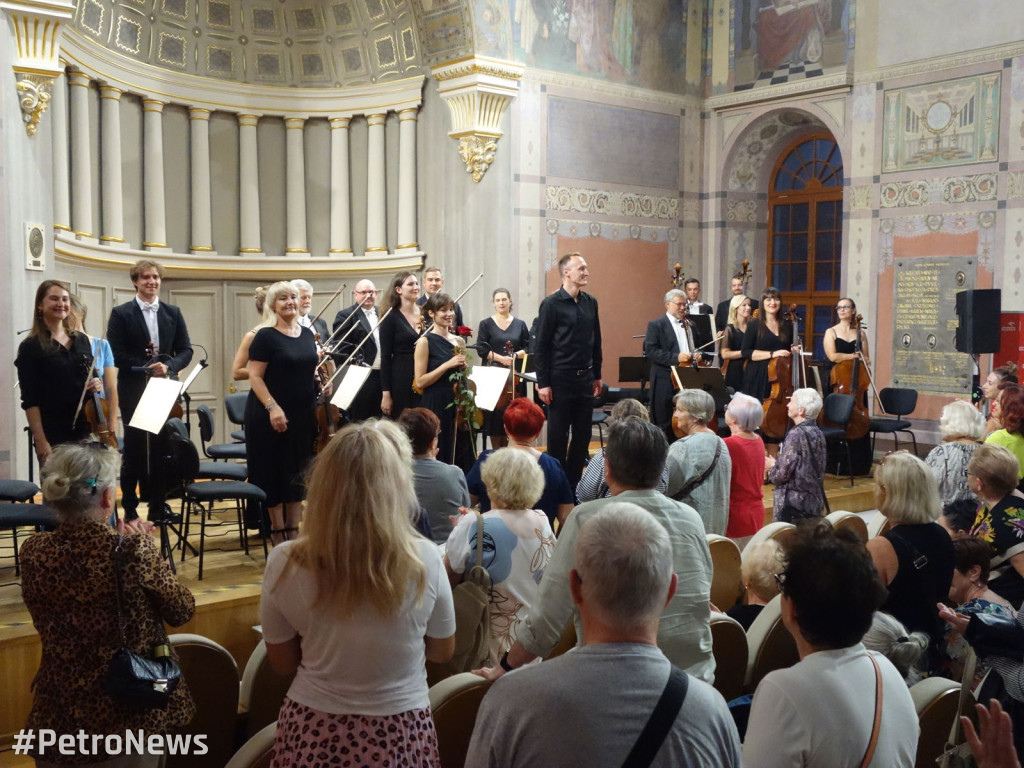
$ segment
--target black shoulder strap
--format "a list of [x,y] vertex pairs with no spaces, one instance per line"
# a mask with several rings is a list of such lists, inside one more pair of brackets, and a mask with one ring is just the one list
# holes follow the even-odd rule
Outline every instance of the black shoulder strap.
[[689,680],[688,675],[672,664],[669,677],[664,689],[650,717],[629,754],[623,764],[623,768],[647,768],[653,761],[676,720],[687,693]]
[[677,492],[672,498],[675,500],[680,501],[705,482],[713,471],[720,457],[724,443],[720,438],[716,445],[715,452],[709,464],[700,476],[692,480]]

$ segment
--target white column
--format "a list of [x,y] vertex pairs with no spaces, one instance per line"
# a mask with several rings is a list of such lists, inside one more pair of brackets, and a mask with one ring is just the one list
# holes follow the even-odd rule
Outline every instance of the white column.
[[304,168],[304,118],[285,118],[286,132],[286,253],[308,253],[306,237],[305,173]]
[[123,191],[121,173],[120,99],[122,90],[104,83],[100,86],[101,108],[101,172],[102,230],[99,242],[107,244],[118,244],[125,243],[123,232]]
[[352,253],[351,240],[350,174],[349,159],[349,117],[330,118],[331,134],[331,164],[330,187],[331,191],[330,242],[330,253]]
[[386,233],[385,148],[385,113],[367,115],[368,132],[367,213],[366,238],[366,253],[387,252]]
[[403,109],[398,113],[400,130],[399,163],[398,218],[396,253],[403,250],[416,250],[418,246],[416,228],[416,126],[418,112],[416,108]]
[[239,125],[240,234],[240,253],[261,254],[261,235],[258,178],[257,131],[258,115],[240,113],[237,117]]
[[67,93],[67,84],[66,77],[62,76],[56,79],[52,87],[50,107],[52,123],[52,161],[51,165],[53,192],[53,204],[54,212],[52,226],[54,230],[70,231],[70,206]]
[[191,167],[191,252],[213,252],[212,241],[212,208],[210,172],[209,125],[211,110],[192,107],[190,111]]
[[165,103],[155,99],[145,98],[142,102],[143,106],[144,136],[143,160],[144,168],[144,221],[145,227],[143,247],[148,250],[169,250],[167,243],[163,145],[162,126],[162,114]]
[[68,76],[70,87],[71,122],[75,129],[71,131],[73,142],[71,157],[72,204],[71,227],[79,239],[94,239],[95,235],[91,232],[93,217],[91,179],[91,138],[89,128],[89,77],[79,72],[70,72]]

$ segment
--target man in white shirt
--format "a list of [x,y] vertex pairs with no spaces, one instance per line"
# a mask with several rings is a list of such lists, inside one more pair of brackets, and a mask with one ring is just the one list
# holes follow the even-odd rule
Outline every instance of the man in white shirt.
[[295,285],[299,292],[299,324],[312,330],[315,334],[319,334],[321,342],[326,342],[329,334],[326,323],[322,317],[317,317],[315,321],[312,312],[312,303],[314,292],[312,285],[304,279],[294,279],[290,281]]
[[689,278],[684,283],[684,289],[688,302],[688,311],[690,315],[713,315],[713,308],[700,300],[701,290],[701,282],[696,278]]
[[358,282],[353,293],[354,303],[337,313],[333,327],[339,342],[336,358],[340,363],[346,361],[359,346],[353,363],[367,365],[371,368],[370,374],[351,404],[347,414],[354,422],[381,416],[380,350],[377,309],[375,303],[378,292],[372,280],[365,279]]

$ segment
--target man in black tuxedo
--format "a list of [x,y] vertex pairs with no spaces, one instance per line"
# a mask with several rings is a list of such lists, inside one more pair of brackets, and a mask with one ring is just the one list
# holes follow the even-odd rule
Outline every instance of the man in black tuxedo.
[[[113,308],[108,322],[107,335],[118,370],[118,394],[124,429],[124,447],[121,474],[122,503],[126,520],[138,518],[137,509],[140,499],[135,486],[140,485],[142,498],[148,503],[150,522],[165,522],[162,437],[128,426],[150,377],[174,377],[191,362],[193,354],[186,325],[180,309],[158,300],[162,277],[162,266],[150,260],[140,260],[131,268],[130,275],[137,292],[133,299]],[[148,350],[152,342],[152,355]]]
[[650,394],[651,416],[652,422],[664,430],[670,442],[675,439],[671,424],[672,415],[674,408],[672,400],[676,392],[671,373],[672,366],[682,366],[691,364],[695,349],[710,341],[696,324],[689,321],[687,295],[678,289],[672,289],[665,296],[665,314],[649,322],[644,341],[644,354],[651,362],[650,380],[651,384]]
[[[424,273],[423,285],[424,291],[417,301],[418,305],[423,306],[431,296],[443,290],[445,282],[440,268],[432,266],[427,268]],[[455,326],[464,326],[462,310],[460,304],[456,302],[455,307]]]
[[352,363],[370,364],[371,369],[369,376],[354,399],[348,411],[350,417],[354,422],[381,416],[382,393],[380,375],[379,333],[377,329],[378,317],[375,302],[378,293],[373,282],[369,280],[360,280],[353,291],[355,303],[337,313],[333,327],[338,339],[345,338],[339,345],[336,357],[341,360],[347,359],[358,345],[365,340]]
[[295,279],[291,281],[299,291],[299,322],[302,326],[311,328],[314,334],[319,334],[321,342],[326,342],[329,335],[325,320],[321,317],[314,319],[311,313],[314,290],[311,284],[303,279]]
[[[718,333],[723,332],[728,322],[728,315],[731,301],[734,296],[742,295],[744,291],[743,274],[737,274],[732,276],[731,281],[731,294],[729,298],[719,303],[715,313],[715,328]],[[759,304],[757,300],[751,298],[751,309],[752,311],[758,308]]]

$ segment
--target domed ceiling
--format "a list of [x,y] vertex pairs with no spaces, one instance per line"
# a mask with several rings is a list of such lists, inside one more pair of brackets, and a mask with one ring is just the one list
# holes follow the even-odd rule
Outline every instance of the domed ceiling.
[[[73,21],[77,31],[116,53],[168,70],[231,81],[263,85],[339,88],[370,84],[405,77],[418,72],[429,57],[421,52],[413,0],[79,0]],[[436,37],[437,10],[442,12],[458,40],[449,50],[466,47],[470,23],[460,2],[426,0],[430,10],[420,14],[430,38]]]

